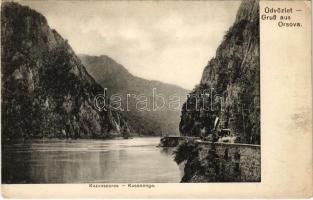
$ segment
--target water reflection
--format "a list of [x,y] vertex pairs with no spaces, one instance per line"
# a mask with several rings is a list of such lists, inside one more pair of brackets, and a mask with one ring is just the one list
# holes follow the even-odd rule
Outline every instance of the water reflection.
[[68,140],[70,141],[62,140],[28,141],[23,143],[7,144],[2,145],[2,183],[78,183],[101,182],[123,182],[127,183],[132,182],[179,182],[181,178],[179,168],[172,158],[172,149],[155,148],[160,138],[137,138],[129,140]]

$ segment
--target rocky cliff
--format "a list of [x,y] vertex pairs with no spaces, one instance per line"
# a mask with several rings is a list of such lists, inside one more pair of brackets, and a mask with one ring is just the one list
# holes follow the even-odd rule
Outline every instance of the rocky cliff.
[[14,3],[2,3],[1,8],[1,60],[2,64],[1,68],[2,82],[2,137],[5,139],[11,138],[32,137],[82,137],[89,138],[108,137],[114,135],[119,134],[121,127],[127,126],[126,120],[120,113],[112,111],[109,109],[105,112],[98,112],[93,105],[94,96],[100,93],[103,93],[103,89],[88,73],[81,62],[67,42],[54,30],[49,27],[44,16],[37,12],[27,7]]
[[260,145],[233,144],[229,143],[214,143],[203,141],[189,140],[181,143],[175,151],[175,155],[174,160],[179,164],[184,164],[184,171],[181,182],[261,182],[261,162]]
[[[177,86],[156,81],[148,80],[137,77],[128,72],[126,68],[109,57],[104,55],[100,56],[96,56],[80,55],[81,60],[87,70],[95,79],[102,86],[108,89],[108,96],[119,95],[122,102],[123,114],[129,119],[129,123],[136,133],[143,135],[178,135],[179,133],[178,125],[180,120],[181,111],[179,106],[178,109],[173,109],[178,106],[169,107],[171,99],[174,95],[183,103],[186,99],[186,95],[188,91]],[[161,98],[153,98],[153,89],[155,89],[155,94],[164,96],[165,109],[153,110],[153,102],[157,105],[162,105],[163,103]],[[143,107],[143,101],[146,96],[147,102],[146,109],[139,109]],[[127,102],[127,94],[131,95]],[[142,103],[138,103],[140,99]],[[127,111],[127,103],[129,109]]]
[[225,35],[222,42],[216,52],[216,56],[210,60],[204,70],[200,84],[191,92],[190,96],[183,107],[182,115],[180,125],[180,130],[182,135],[194,135],[199,136],[203,132],[209,134],[213,128],[215,117],[219,117],[221,122],[220,124],[222,128],[229,128],[235,135],[239,136],[241,143],[260,144],[260,67],[259,32],[259,6],[257,0],[243,0],[237,14],[235,22]]

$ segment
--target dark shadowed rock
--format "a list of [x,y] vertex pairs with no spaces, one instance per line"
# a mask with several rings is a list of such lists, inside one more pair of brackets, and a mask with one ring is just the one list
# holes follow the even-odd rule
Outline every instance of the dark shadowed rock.
[[94,96],[99,93],[103,93],[103,88],[88,74],[83,65],[67,42],[54,30],[49,27],[44,16],[26,6],[22,6],[16,3],[3,3],[1,7],[1,59],[2,65],[1,69],[2,79],[2,138],[36,137],[83,137],[90,138],[107,137],[118,134],[121,127],[126,125],[126,121],[119,113],[111,111],[105,112],[98,112],[93,105]]
[[[184,105],[180,125],[180,130],[183,135],[194,135],[199,136],[201,129],[205,129],[209,133],[213,128],[215,116],[221,117],[221,127],[228,128],[235,134],[240,137],[240,143],[260,144],[260,63],[259,30],[259,8],[257,0],[244,0],[239,9],[235,22],[226,34],[222,42],[216,52],[216,56],[210,60],[204,70],[200,84],[191,92],[191,96],[196,96],[197,98],[188,98],[187,103],[189,111]],[[205,112],[195,108],[197,104],[195,99],[199,100],[198,105],[204,103],[206,107],[211,107],[211,96],[206,100],[202,100],[201,95],[208,92],[210,95],[212,87],[214,89],[213,93],[218,95],[222,98],[212,98],[212,106],[217,109]],[[223,99],[223,109],[220,108],[220,99]]]

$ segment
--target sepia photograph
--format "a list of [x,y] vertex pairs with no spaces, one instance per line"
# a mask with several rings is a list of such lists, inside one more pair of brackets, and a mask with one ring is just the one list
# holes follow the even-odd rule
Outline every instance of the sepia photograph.
[[178,183],[261,182],[261,125],[259,0],[226,1],[42,1],[1,1],[1,126],[2,184],[66,184],[87,183],[91,187],[106,183],[140,184],[149,187],[149,183]]

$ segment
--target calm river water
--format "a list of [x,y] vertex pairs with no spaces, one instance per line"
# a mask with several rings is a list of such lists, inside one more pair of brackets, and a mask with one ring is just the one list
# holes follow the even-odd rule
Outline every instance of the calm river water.
[[161,138],[136,138],[127,140],[120,139],[106,140],[50,140],[25,142],[10,144],[4,144],[2,147],[2,183],[87,183],[94,182],[103,183],[107,182],[116,183],[143,183],[154,182],[152,183],[180,182],[181,174],[179,168],[172,158],[172,149],[168,149],[156,148]]

